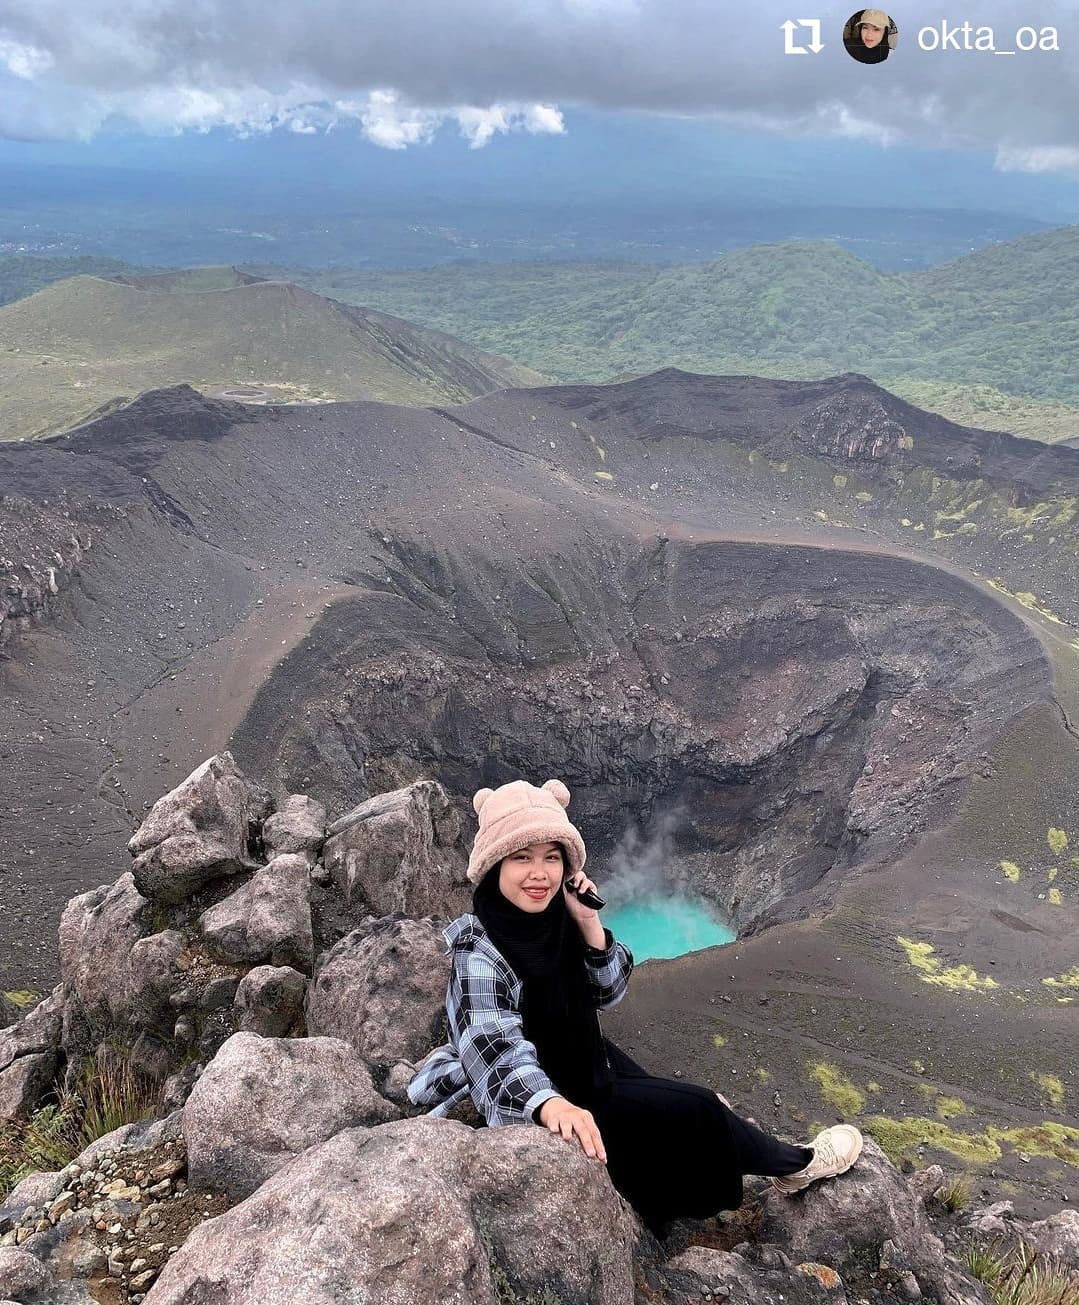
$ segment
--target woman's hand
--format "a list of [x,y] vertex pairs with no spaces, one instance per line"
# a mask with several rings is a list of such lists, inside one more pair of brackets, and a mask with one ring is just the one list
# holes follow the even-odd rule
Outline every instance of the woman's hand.
[[539,1121],[553,1133],[560,1133],[563,1138],[570,1142],[575,1135],[582,1148],[589,1157],[597,1158],[605,1164],[607,1158],[600,1134],[591,1112],[575,1106],[563,1097],[553,1097],[544,1102],[539,1111]]
[[[594,947],[602,948],[604,944],[604,930],[596,910],[583,904],[577,895],[571,892],[564,886],[563,891],[567,909],[570,915],[576,922],[586,943]],[[582,870],[566,876],[565,883],[573,883],[579,891],[590,890],[598,895],[598,889],[595,883],[586,876]]]

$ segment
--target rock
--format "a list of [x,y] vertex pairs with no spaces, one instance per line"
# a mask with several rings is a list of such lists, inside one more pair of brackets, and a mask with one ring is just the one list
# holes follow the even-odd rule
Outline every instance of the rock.
[[0,1073],[0,1122],[27,1117],[32,1114],[42,1097],[52,1084],[57,1071],[58,1057],[54,1050],[44,1052],[23,1054],[14,1059],[10,1065]]
[[424,1117],[371,1128],[350,1128],[297,1156],[239,1205],[196,1229],[164,1268],[150,1295],[151,1305],[180,1305],[219,1299],[233,1305],[323,1305],[344,1300],[378,1301],[380,1305],[408,1305],[430,1301],[445,1305],[493,1305],[499,1301],[550,1298],[579,1305],[622,1305],[633,1299],[632,1251],[636,1222],[609,1182],[604,1167],[546,1131],[527,1125],[474,1131],[453,1121]]
[[6,1226],[16,1223],[26,1210],[32,1207],[42,1207],[55,1199],[63,1189],[66,1181],[63,1170],[32,1173],[21,1180],[8,1194],[0,1206],[0,1233],[6,1232]]
[[378,919],[369,917],[320,958],[307,998],[307,1025],[309,1033],[344,1038],[370,1063],[388,1065],[404,1059],[416,1063],[444,1039],[446,989],[451,968],[439,927],[431,919],[413,920],[394,915]]
[[847,1298],[840,1277],[827,1266],[807,1263],[791,1268],[776,1268],[757,1262],[752,1263],[740,1254],[698,1245],[693,1245],[669,1260],[664,1269],[670,1299],[698,1301],[707,1293],[715,1300],[728,1302],[732,1305],[808,1305],[825,1302],[843,1305]]
[[907,1180],[908,1184],[924,1204],[935,1196],[945,1184],[945,1173],[940,1165],[931,1165],[910,1175]]
[[1054,1258],[1073,1271],[1079,1271],[1079,1211],[1072,1209],[1064,1209],[1046,1219],[1031,1223],[1023,1233],[1023,1238],[1041,1253]]
[[59,928],[61,970],[65,992],[62,1041],[70,1066],[79,1055],[92,1052],[102,1041],[116,1041],[131,1047],[136,1067],[156,1079],[168,1071],[170,1039],[176,1018],[170,999],[184,984],[175,964],[183,948],[183,936],[173,929],[145,935],[150,916],[150,903],[139,894],[129,871],[111,885],[71,899],[63,912]]
[[249,781],[238,768],[231,753],[227,751],[206,760],[179,785],[157,801],[127,845],[134,858],[133,873],[136,886],[145,896],[166,904],[180,902],[213,878],[235,873],[253,864],[247,854],[254,816],[268,807],[268,796]]
[[294,1032],[303,1021],[303,1008],[307,987],[306,977],[293,967],[262,965],[251,969],[236,988],[235,1005],[240,1014],[239,1031],[256,1033],[266,1037],[282,1037]]
[[292,852],[277,856],[253,875],[249,881],[228,897],[212,906],[200,916],[199,926],[207,945],[216,955],[229,962],[288,964],[309,973],[314,957],[314,948],[311,917],[309,864],[304,856]]
[[10,1247],[0,1247],[0,1290],[7,1296],[20,1297],[45,1290],[53,1283],[54,1277],[48,1267],[32,1254],[20,1248]]
[[122,1150],[132,1151],[155,1148],[169,1141],[180,1142],[182,1138],[182,1112],[178,1110],[160,1119],[139,1121],[123,1125],[92,1142],[74,1161],[83,1171],[95,1169],[100,1158]]
[[57,984],[49,995],[40,1001],[15,1023],[0,1029],[0,1071],[7,1069],[17,1057],[30,1053],[40,1053],[56,1049],[59,1045],[62,1025],[63,997],[63,984]]
[[410,1105],[407,1095],[407,1086],[415,1074],[415,1065],[409,1061],[400,1060],[390,1067],[384,1079],[382,1086],[382,1094],[390,1100],[408,1109]]
[[267,861],[280,853],[295,853],[304,855],[312,865],[326,838],[326,809],[321,803],[305,795],[291,794],[279,805],[277,811],[264,822],[262,834]]
[[223,1045],[196,1085],[183,1111],[184,1135],[187,1143],[189,1182],[193,1189],[223,1191],[239,1201],[297,1154],[345,1129],[360,1124],[376,1124],[395,1118],[399,1112],[376,1092],[367,1068],[348,1044],[336,1038],[277,1039],[238,1032]]
[[468,908],[472,895],[466,879],[467,857],[460,843],[461,823],[440,783],[424,779],[400,789],[377,795],[330,825],[322,857],[349,906],[358,895],[366,908],[378,916],[400,911],[415,918],[427,915],[456,915]]
[[989,1236],[1008,1235],[1012,1230],[1014,1215],[1014,1209],[1012,1201],[1004,1201],[970,1211],[966,1220],[966,1225],[971,1232]]
[[760,1240],[779,1243],[793,1259],[825,1263],[841,1274],[857,1270],[859,1262],[872,1255],[878,1261],[887,1242],[887,1257],[915,1273],[922,1289],[943,1299],[982,1300],[953,1262],[946,1261],[944,1247],[929,1224],[917,1188],[912,1188],[871,1138],[866,1138],[861,1158],[851,1170],[836,1179],[818,1182],[794,1197],[786,1197],[769,1187],[764,1196],[764,1215],[759,1233]]

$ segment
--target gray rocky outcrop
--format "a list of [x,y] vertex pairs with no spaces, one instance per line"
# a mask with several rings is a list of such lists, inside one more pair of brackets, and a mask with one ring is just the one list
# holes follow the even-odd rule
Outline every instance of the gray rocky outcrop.
[[323,804],[306,795],[293,794],[286,797],[263,823],[262,834],[264,853],[268,860],[282,853],[303,854],[312,864],[320,852],[326,836],[327,813]]
[[29,1116],[51,1084],[55,1075],[58,1061],[56,1051],[20,1055],[6,1070],[0,1073],[0,1122]]
[[133,1067],[152,1078],[164,1078],[170,1067],[169,1039],[176,1021],[171,999],[182,985],[183,976],[177,965],[185,943],[183,934],[174,928],[148,933],[152,912],[150,904],[139,892],[129,871],[110,886],[98,888],[71,900],[62,915],[59,930],[60,961],[64,992],[62,1043],[69,1062],[92,1051],[103,1041],[119,1041],[130,1047]]
[[235,997],[239,1031],[254,1033],[266,1037],[283,1037],[297,1032],[303,1021],[307,981],[304,975],[290,966],[261,965],[250,970],[236,988]]
[[1044,1220],[1034,1222],[1028,1225],[1022,1235],[1025,1241],[1038,1252],[1058,1261],[1079,1277],[1079,1211],[1069,1208],[1060,1211]]
[[56,1073],[63,1016],[63,986],[58,984],[49,995],[37,1004],[18,1022],[0,1030],[0,1121],[27,1116],[36,1106],[42,1095],[50,1085]]
[[290,965],[309,973],[314,957],[310,896],[310,867],[306,856],[296,853],[282,853],[257,870],[247,882],[228,897],[207,909],[199,919],[199,927],[209,949],[226,961],[253,964],[266,962],[275,965]]
[[157,801],[127,845],[134,858],[133,873],[136,886],[146,896],[162,903],[178,903],[213,879],[254,866],[248,851],[254,821],[269,812],[269,796],[244,776],[227,750],[204,761],[189,777]]
[[369,1300],[391,1305],[437,1300],[441,1305],[484,1305],[510,1299],[554,1299],[570,1305],[623,1305],[633,1298],[634,1217],[608,1181],[604,1167],[545,1131],[529,1126],[475,1131],[453,1121],[424,1118],[344,1131],[292,1160],[242,1203],[193,1232],[162,1273],[147,1299],[147,1305],[184,1305],[219,1299],[233,1305],[320,1305],[343,1300]]
[[814,1184],[803,1193],[791,1198],[766,1188],[759,1240],[779,1244],[793,1261],[823,1262],[843,1276],[848,1271],[861,1271],[867,1257],[877,1257],[880,1266],[899,1274],[912,1273],[921,1291],[942,1301],[969,1302],[988,1300],[980,1290],[965,1283],[954,1262],[946,1256],[944,1245],[929,1223],[920,1193],[903,1178],[872,1139],[867,1137],[859,1163],[839,1180]]
[[307,1000],[307,1025],[309,1033],[344,1038],[371,1064],[390,1065],[400,1060],[416,1063],[444,1038],[446,988],[450,968],[439,926],[433,921],[391,916],[379,919],[368,918],[319,960]]
[[810,1261],[795,1264],[777,1247],[745,1247],[748,1255],[695,1244],[669,1260],[664,1269],[664,1284],[682,1299],[716,1299],[731,1305],[815,1305],[826,1302],[836,1305],[845,1305],[848,1299],[841,1277],[829,1266]]
[[397,1117],[400,1112],[376,1092],[369,1072],[350,1045],[338,1039],[321,1037],[294,1039],[266,1038],[239,1032],[229,1039],[200,1077],[184,1107],[183,1124],[189,1159],[189,1174],[192,1188],[222,1190],[241,1200],[296,1155],[348,1127],[381,1123]]
[[49,1269],[34,1255],[15,1247],[0,1247],[0,1290],[7,1296],[19,1299],[31,1294],[43,1291],[53,1284],[53,1276]]
[[335,821],[328,830],[322,858],[349,906],[357,899],[376,916],[400,911],[412,916],[455,915],[466,909],[472,892],[466,881],[467,858],[461,844],[461,821],[442,786],[433,780],[421,780],[399,789],[377,795]]

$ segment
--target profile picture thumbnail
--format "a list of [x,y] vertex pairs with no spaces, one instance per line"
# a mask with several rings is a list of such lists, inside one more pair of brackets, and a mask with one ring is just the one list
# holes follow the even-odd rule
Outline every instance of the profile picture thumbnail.
[[854,13],[848,20],[843,31],[843,43],[848,54],[860,63],[871,64],[884,62],[896,47],[898,39],[898,29],[891,16],[881,9],[863,9]]

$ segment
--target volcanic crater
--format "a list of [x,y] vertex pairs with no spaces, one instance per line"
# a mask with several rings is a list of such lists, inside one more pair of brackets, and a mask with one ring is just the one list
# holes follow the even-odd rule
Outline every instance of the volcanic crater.
[[229,747],[245,771],[278,794],[308,792],[337,816],[369,797],[420,777],[441,781],[467,822],[474,789],[516,777],[565,779],[598,882],[628,832],[670,831],[666,877],[706,896],[739,930],[733,945],[638,967],[630,997],[608,1018],[611,1035],[646,1064],[736,1092],[744,1111],[792,1134],[839,1113],[893,1121],[893,1153],[959,1146],[1001,1121],[1023,1129],[1024,1162],[1008,1151],[1002,1163],[1033,1205],[1079,1161],[1079,1136],[1063,1122],[1079,1087],[1075,963],[1079,667],[1075,579],[1079,453],[953,426],[898,401],[863,377],[799,383],[663,373],[620,385],[505,391],[450,410],[363,403],[254,408],[203,398],[185,386],[158,392],[65,436],[0,448],[0,693],[0,760],[7,780],[0,860],[4,987],[41,991],[56,975],[55,924],[65,899],[127,870],[126,842],[147,807],[209,756]]

